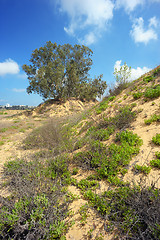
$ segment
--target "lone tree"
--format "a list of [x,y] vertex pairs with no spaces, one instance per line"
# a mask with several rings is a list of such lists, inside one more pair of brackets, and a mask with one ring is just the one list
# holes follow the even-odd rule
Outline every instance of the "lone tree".
[[92,62],[91,57],[93,53],[92,50],[85,46],[77,45],[72,46],[71,44],[58,45],[49,41],[44,46],[34,50],[31,56],[30,65],[23,65],[22,68],[26,73],[28,77],[29,81],[29,85],[27,88],[27,93],[29,94],[33,92],[40,94],[44,100],[53,98],[54,99],[66,99],[71,97],[75,97],[80,99],[84,99],[88,100],[93,99],[102,95],[107,87],[106,81],[102,81],[102,74],[93,80],[89,79],[89,71],[91,68]]
[[128,67],[125,61],[124,65],[121,66],[120,69],[116,68],[114,69],[114,73],[113,73],[116,79],[117,84],[120,85],[126,86],[127,83],[129,78],[131,75],[131,67]]

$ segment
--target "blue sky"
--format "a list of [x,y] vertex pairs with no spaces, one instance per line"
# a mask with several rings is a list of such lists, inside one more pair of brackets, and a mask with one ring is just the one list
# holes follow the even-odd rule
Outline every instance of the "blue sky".
[[103,79],[110,85],[114,84],[115,80],[113,74],[115,66],[119,67],[125,62],[132,67],[132,73],[131,78],[134,79],[160,64],[160,0],[0,0],[0,105],[4,105],[8,103],[12,105],[37,105],[43,101],[38,95],[34,94],[28,95],[26,92],[26,88],[29,84],[26,76],[22,69],[22,64],[29,64],[29,60],[33,50],[42,46],[48,41],[57,42],[57,44],[63,44],[68,43],[73,44],[84,44],[93,50],[93,65],[90,73],[93,78],[103,73]]

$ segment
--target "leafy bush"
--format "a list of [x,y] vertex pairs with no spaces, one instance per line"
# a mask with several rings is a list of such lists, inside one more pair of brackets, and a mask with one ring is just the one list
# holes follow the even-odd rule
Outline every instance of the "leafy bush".
[[118,111],[117,115],[115,117],[109,118],[105,118],[101,121],[100,122],[98,126],[96,127],[99,128],[107,128],[108,126],[110,127],[112,126],[113,128],[117,128],[121,130],[122,129],[129,127],[131,123],[135,120],[136,116],[136,113],[132,111],[132,107],[130,106],[127,106],[120,108]]
[[133,98],[136,100],[142,97],[143,93],[141,92],[135,92],[137,93],[133,93]]
[[141,172],[139,173],[149,174],[151,170],[151,167],[144,166],[136,165],[134,167],[135,172]]
[[86,191],[84,195],[86,199],[88,199],[91,205],[99,211],[101,215],[109,220],[105,226],[106,231],[113,231],[114,228],[118,230],[118,239],[125,239],[129,240],[134,239],[134,240],[141,239],[139,240],[148,239],[159,239],[160,233],[159,223],[160,221],[160,207],[159,209],[160,194],[159,190],[155,189],[154,187],[150,188],[143,188],[139,186],[134,186],[133,188],[129,187],[124,187],[118,188],[114,190],[107,191],[101,195],[94,194],[91,190]]
[[67,211],[68,205],[61,200],[67,195],[63,188],[67,183],[66,179],[69,179],[68,172],[69,174],[67,163],[64,159],[55,160],[55,164],[51,164],[54,159],[49,162],[39,161],[36,159],[30,162],[27,160],[17,160],[11,161],[5,164],[4,175],[4,179],[7,180],[6,184],[10,191],[10,192],[14,194],[7,198],[0,197],[1,210],[0,217],[0,239],[60,239],[66,231],[67,226],[64,221]]
[[154,77],[158,75],[160,72],[160,67],[158,67],[153,73],[153,75]]
[[155,154],[157,158],[157,159],[152,160],[150,161],[150,165],[156,168],[159,168],[160,170],[160,152],[156,152]]
[[152,138],[152,142],[156,144],[156,145],[160,145],[160,134],[156,134],[156,136]]
[[153,80],[153,76],[147,76],[143,78],[143,81],[147,83]]
[[160,95],[160,85],[156,85],[158,86],[148,88],[145,92],[144,95],[145,97],[151,99],[158,98]]
[[148,119],[144,120],[144,121],[146,125],[149,125],[153,122],[160,122],[160,115],[154,114]]
[[150,161],[150,165],[153,167],[158,168],[160,169],[160,159],[155,159]]
[[98,107],[96,109],[96,113],[99,114],[106,110],[107,109],[109,105],[108,104],[109,102],[114,100],[115,98],[115,96],[111,96],[107,98],[106,98],[101,102],[100,103]]

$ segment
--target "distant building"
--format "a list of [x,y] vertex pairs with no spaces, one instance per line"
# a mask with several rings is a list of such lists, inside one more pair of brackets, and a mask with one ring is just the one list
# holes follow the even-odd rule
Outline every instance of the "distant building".
[[6,106],[0,105],[0,109],[16,110],[21,110],[34,109],[35,107],[34,106],[22,105],[14,105],[12,106],[9,104],[4,105]]

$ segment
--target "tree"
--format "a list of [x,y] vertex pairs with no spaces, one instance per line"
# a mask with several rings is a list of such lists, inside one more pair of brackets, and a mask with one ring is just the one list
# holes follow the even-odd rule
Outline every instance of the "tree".
[[114,73],[113,73],[116,79],[117,84],[119,85],[123,85],[123,86],[127,84],[128,80],[131,75],[131,67],[128,67],[125,61],[124,65],[121,66],[119,70],[117,69],[119,68],[115,68],[114,71]]
[[[29,85],[27,88],[27,93],[29,94],[33,92],[37,93],[45,99],[60,99],[60,98],[64,99],[72,97],[81,98],[85,98],[84,91],[86,94],[90,99],[95,98],[99,95],[104,93],[104,91],[107,87],[106,82],[102,81],[101,76],[94,80],[89,79],[89,70],[91,69],[92,61],[91,57],[93,53],[92,50],[85,46],[77,45],[72,46],[71,44],[58,45],[49,41],[44,46],[34,50],[31,56],[30,65],[25,64],[22,66],[28,77],[29,81]],[[97,86],[97,89],[94,87]]]

